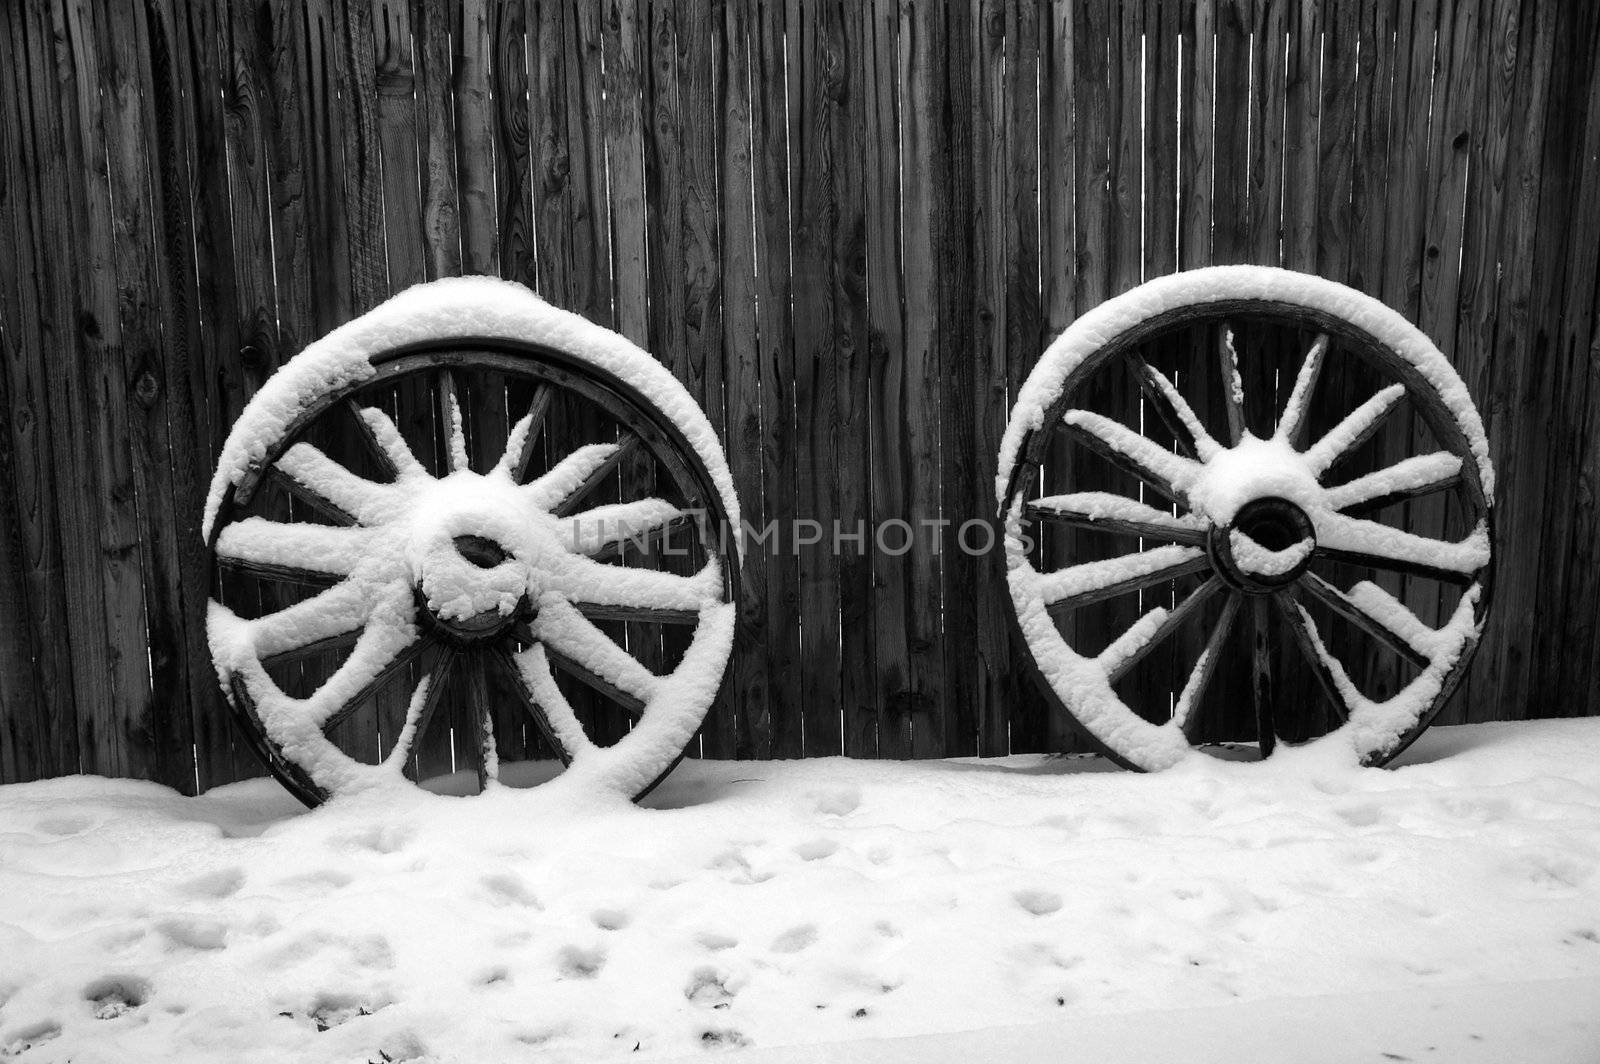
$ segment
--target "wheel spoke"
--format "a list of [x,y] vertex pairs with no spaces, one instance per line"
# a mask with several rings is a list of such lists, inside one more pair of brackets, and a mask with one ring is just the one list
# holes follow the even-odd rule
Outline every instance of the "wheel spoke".
[[487,670],[490,663],[486,652],[481,650],[470,655],[464,663],[466,670],[468,705],[476,734],[471,736],[470,753],[479,782],[480,792],[488,789],[499,778],[499,763],[494,731],[492,705],[490,701]]
[[1210,436],[1191,407],[1168,377],[1139,356],[1135,355],[1132,364],[1143,393],[1180,446],[1189,457],[1207,461],[1220,450],[1220,444]]
[[511,478],[514,483],[521,484],[525,479],[537,444],[542,435],[546,418],[554,393],[553,386],[542,383],[535,389],[528,412],[514,425],[499,465]]
[[1102,531],[1133,535],[1174,543],[1202,546],[1207,536],[1204,524],[1192,516],[1171,514],[1126,497],[1104,492],[1080,492],[1042,498],[1025,505],[1025,514],[1032,521],[1047,521]]
[[411,450],[391,418],[381,409],[366,406],[359,411],[359,416],[369,429],[377,445],[387,456],[390,463],[396,471],[396,480],[402,480],[430,476]]
[[[546,742],[564,765],[570,764],[576,753],[592,746],[571,709],[549,675],[547,662],[542,648],[535,646],[514,655],[498,644],[488,651],[491,660],[509,679],[523,709]],[[545,702],[558,711],[553,719],[544,708]]]
[[269,655],[263,655],[260,659],[262,666],[269,669],[295,663],[322,653],[335,652],[348,649],[354,646],[359,639],[362,629],[356,629],[351,631],[321,639],[305,645]]
[[433,641],[425,637],[414,638],[398,648],[393,647],[392,632],[370,625],[362,634],[350,656],[324,683],[313,698],[320,703],[335,696],[339,698],[338,706],[329,708],[319,725],[325,732],[330,731],[357,711],[362,704],[433,645]]
[[298,651],[323,641],[364,629],[371,612],[371,596],[368,589],[354,582],[342,582],[296,604],[244,623],[249,626],[255,652],[264,662],[291,651]]
[[1328,662],[1329,657],[1310,617],[1291,592],[1281,591],[1273,594],[1272,598],[1292,633],[1296,644],[1316,675],[1319,686],[1333,710],[1333,726],[1336,727],[1348,719],[1348,712],[1339,685],[1330,669]]
[[656,609],[621,605],[608,605],[574,600],[572,606],[593,622],[612,621],[632,623],[663,624],[691,626],[699,624],[700,614],[695,610]]
[[660,680],[569,604],[556,602],[543,606],[534,626],[534,634],[542,643],[551,664],[615,701],[637,719],[658,689]]
[[1447,452],[1435,452],[1427,455],[1411,456],[1393,465],[1358,478],[1342,485],[1326,489],[1325,500],[1329,508],[1355,516],[1376,512],[1390,505],[1444,491],[1460,483],[1461,458]]
[[[705,606],[721,601],[723,589],[720,567],[714,559],[693,576],[642,568],[624,568],[599,562],[577,555],[562,558],[563,566],[551,575],[551,588],[568,600],[600,606],[624,607],[638,611],[686,611],[698,614]],[[641,615],[618,619],[649,619]]]
[[1185,488],[1197,474],[1200,468],[1197,463],[1167,450],[1116,421],[1090,411],[1073,408],[1062,417],[1071,435],[1129,475],[1145,483],[1169,500],[1186,504]]
[[263,579],[309,587],[327,587],[343,582],[343,574],[293,566],[286,566],[219,556],[216,560],[224,569],[236,575]]
[[566,517],[578,512],[584,499],[612,475],[622,462],[636,451],[641,443],[640,437],[632,433],[627,433],[614,445],[610,453],[563,499],[550,511],[558,517]]
[[277,575],[283,579],[307,579],[316,584],[342,579],[369,557],[373,545],[382,535],[373,529],[294,522],[278,522],[259,517],[251,517],[232,523],[223,529],[217,540],[216,551],[218,561],[234,569],[253,569],[257,575]]
[[664,535],[664,530],[676,522],[680,527],[687,522],[687,516],[679,507],[658,498],[648,498],[633,502],[598,506],[563,519],[558,527],[561,542],[574,553],[595,557],[604,551],[609,557],[620,554],[624,544],[630,542],[643,549],[644,545]]
[[438,374],[438,413],[446,444],[446,474],[469,469],[469,462],[464,431],[464,425],[453,372],[448,369],[441,369]]
[[1252,641],[1251,688],[1257,726],[1259,758],[1268,758],[1275,747],[1276,737],[1273,717],[1275,696],[1271,666],[1270,615],[1267,599],[1257,596],[1252,599]]
[[1143,616],[1096,659],[1107,674],[1109,683],[1115,684],[1128,675],[1137,664],[1193,616],[1211,598],[1225,586],[1219,577],[1212,576],[1170,611],[1163,607],[1154,607]]
[[398,478],[398,468],[388,451],[378,440],[371,425],[363,415],[361,406],[352,398],[346,398],[344,405],[355,425],[360,439],[376,463],[391,480]]
[[1414,666],[1425,668],[1430,660],[1424,648],[1431,649],[1426,633],[1434,633],[1407,607],[1374,584],[1363,580],[1348,595],[1316,574],[1308,571],[1301,579],[1306,594],[1389,649]]
[[459,655],[453,647],[441,644],[436,647],[433,660],[414,692],[406,723],[389,758],[397,758],[401,764],[413,755],[425,739],[447,688],[448,678]]
[[1314,475],[1320,476],[1342,459],[1355,451],[1375,434],[1405,394],[1404,386],[1397,383],[1384,388],[1349,414],[1304,452],[1306,462]]
[[1491,559],[1487,527],[1481,522],[1471,535],[1458,543],[1423,537],[1368,520],[1324,512],[1313,516],[1318,542],[1315,555],[1322,558],[1464,585],[1473,583],[1476,573]]
[[1207,569],[1210,563],[1204,551],[1198,548],[1182,546],[1165,546],[1120,557],[1085,563],[1042,576],[1040,580],[1040,592],[1052,616],[1130,592],[1150,587]]
[[1174,708],[1173,724],[1182,730],[1191,743],[1197,739],[1200,716],[1196,711],[1218,663],[1240,608],[1240,595],[1229,594],[1225,602],[1222,612],[1205,645],[1191,670]]
[[1222,373],[1224,408],[1226,412],[1230,439],[1229,445],[1238,445],[1245,431],[1244,396],[1237,351],[1231,323],[1223,322],[1221,329],[1221,338],[1218,351],[1220,368]]
[[331,524],[350,527],[358,522],[353,514],[317,492],[295,477],[285,472],[280,463],[266,470],[266,478],[278,485],[296,501],[308,506]]
[[631,433],[623,442],[583,445],[561,460],[549,471],[526,486],[524,490],[534,505],[559,517],[568,516],[577,510],[577,504],[613,470],[625,455],[620,453],[629,440],[638,441]]
[[1323,365],[1330,341],[1328,334],[1322,333],[1317,336],[1303,361],[1276,431],[1276,435],[1298,449],[1307,424],[1310,403]]

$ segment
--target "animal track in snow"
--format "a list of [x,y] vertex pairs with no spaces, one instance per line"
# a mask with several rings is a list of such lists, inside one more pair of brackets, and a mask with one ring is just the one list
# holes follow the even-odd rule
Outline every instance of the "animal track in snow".
[[43,833],[56,836],[68,836],[80,834],[94,825],[87,817],[67,815],[48,817],[39,821],[35,826],[37,830]]
[[805,861],[813,861],[825,858],[837,852],[839,848],[839,844],[831,839],[817,838],[798,844],[792,848],[795,854]]
[[1348,825],[1352,827],[1369,827],[1375,825],[1382,819],[1383,811],[1382,806],[1376,803],[1362,803],[1342,807],[1335,810],[1337,816]]
[[1018,905],[1033,916],[1040,917],[1049,915],[1061,909],[1063,902],[1062,897],[1057,892],[1032,889],[1025,889],[1014,892],[1013,897]]
[[631,921],[629,914],[619,909],[602,908],[594,911],[591,915],[591,919],[595,926],[601,929],[614,931],[626,928]]
[[771,945],[772,951],[784,953],[797,953],[809,947],[817,941],[817,927],[813,924],[805,924],[789,929],[775,938]]
[[54,1020],[44,1020],[26,1026],[0,1036],[0,1056],[18,1056],[59,1036],[62,1028]]
[[195,897],[221,899],[230,897],[241,889],[246,879],[243,869],[236,867],[230,867],[206,873],[180,884],[177,889],[182,893]]
[[353,878],[347,871],[334,868],[326,868],[293,876],[280,880],[278,885],[301,890],[326,892],[343,888],[351,883]]
[[114,975],[100,978],[86,986],[83,991],[83,998],[93,1006],[95,1018],[103,1020],[113,1019],[142,1006],[149,998],[151,988],[147,981],[137,976]]
[[156,928],[170,948],[187,950],[206,951],[222,949],[226,944],[228,928],[226,924],[216,921],[194,918],[179,917],[158,921]]
[[736,992],[727,986],[728,978],[725,974],[710,966],[701,966],[694,970],[684,992],[685,998],[692,1003],[713,1008],[726,1008],[734,998]]
[[488,893],[491,901],[498,905],[513,905],[542,910],[543,906],[539,900],[518,875],[508,872],[489,874],[481,879],[481,883]]
[[358,832],[330,840],[330,844],[339,849],[365,851],[386,855],[402,851],[412,836],[413,828],[399,825],[377,825]]
[[731,1029],[706,1029],[700,1035],[701,1043],[708,1048],[740,1048],[747,1047],[752,1044],[749,1038],[737,1030]]
[[725,934],[714,932],[702,932],[696,936],[696,942],[707,950],[716,952],[732,948],[738,944],[738,939]]
[[558,968],[562,977],[570,979],[594,979],[605,964],[606,956],[604,950],[597,948],[587,948],[570,945],[562,948],[558,956]]

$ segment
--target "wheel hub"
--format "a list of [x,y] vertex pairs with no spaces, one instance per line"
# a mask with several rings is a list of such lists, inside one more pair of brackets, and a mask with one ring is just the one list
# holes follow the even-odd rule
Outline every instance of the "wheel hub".
[[1314,526],[1304,510],[1287,499],[1273,496],[1255,499],[1240,508],[1231,522],[1213,527],[1208,537],[1207,548],[1217,572],[1225,582],[1242,592],[1255,595],[1269,594],[1297,580],[1309,567],[1316,544]]

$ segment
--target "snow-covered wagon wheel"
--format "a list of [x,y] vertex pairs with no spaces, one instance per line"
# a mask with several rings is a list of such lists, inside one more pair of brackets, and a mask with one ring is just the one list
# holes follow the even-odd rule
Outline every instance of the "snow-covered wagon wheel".
[[1150,771],[1175,764],[1201,749],[1271,753],[1278,743],[1336,743],[1364,764],[1384,764],[1426,728],[1459,682],[1482,630],[1490,599],[1492,470],[1482,423],[1462,381],[1428,338],[1385,304],[1320,277],[1257,267],[1218,267],[1161,277],[1087,312],[1053,343],[1022,387],[1000,453],[997,493],[1006,527],[1008,578],[1016,623],[1055,710],[1069,714],[1114,760]]
[[310,805],[336,794],[411,780],[457,792],[548,780],[639,797],[680,759],[717,692],[731,647],[739,568],[737,504],[717,437],[694,401],[665,368],[619,336],[545,303],[517,284],[472,277],[416,287],[312,345],[274,374],[246,407],[224,449],[208,506],[206,532],[216,565],[207,631],[223,691],[253,748],[287,787]]

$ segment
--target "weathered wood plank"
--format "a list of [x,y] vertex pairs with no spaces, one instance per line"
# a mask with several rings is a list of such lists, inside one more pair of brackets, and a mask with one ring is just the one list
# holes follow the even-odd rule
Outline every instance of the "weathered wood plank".
[[768,639],[770,756],[798,757],[804,752],[799,702],[799,628],[791,620],[799,615],[799,575],[791,538],[796,509],[795,421],[793,402],[794,331],[790,261],[791,234],[788,221],[790,168],[787,137],[786,14],[781,0],[768,0],[757,7],[752,33],[752,158],[756,238],[758,327],[763,417],[761,457],[768,519],[779,529],[780,541],[751,545],[752,550],[770,550],[766,596],[768,615],[782,620]]

